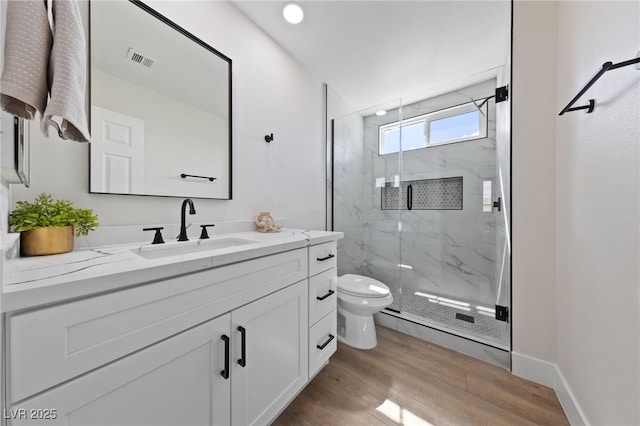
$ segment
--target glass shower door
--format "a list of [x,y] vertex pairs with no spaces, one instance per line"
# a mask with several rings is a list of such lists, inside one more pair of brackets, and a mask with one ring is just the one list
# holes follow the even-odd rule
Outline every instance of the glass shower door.
[[448,94],[403,106],[402,116],[410,118],[403,120],[400,157],[401,171],[401,185],[404,195],[399,209],[401,225],[399,273],[400,277],[399,308],[401,314],[417,322],[503,349],[509,349],[509,324],[495,319],[498,300],[508,300],[508,282],[504,267],[510,257],[505,255],[504,246],[504,198],[501,194],[501,186],[496,133],[496,103],[492,97],[497,81],[492,80]]
[[496,304],[508,308],[510,258],[508,232],[508,138],[501,133],[499,120],[508,120],[507,108],[496,105],[493,95],[496,85],[495,79],[444,95],[404,105],[397,101],[338,117],[332,121],[333,146],[332,197],[333,229],[344,232],[338,264],[339,274],[358,274],[378,279],[390,288],[394,301],[386,313],[508,351],[510,343],[508,322],[496,320]]

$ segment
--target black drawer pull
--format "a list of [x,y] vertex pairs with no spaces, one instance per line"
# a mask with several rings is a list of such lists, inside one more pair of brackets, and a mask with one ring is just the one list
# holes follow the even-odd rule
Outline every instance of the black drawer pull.
[[329,297],[335,293],[333,290],[329,290],[329,292],[323,296],[319,297],[317,295],[317,300],[321,301],[324,300]]
[[323,258],[317,258],[316,260],[319,262],[323,262],[330,259],[334,258],[336,256],[333,254],[329,254],[329,255]]
[[330,334],[329,333],[329,337],[326,342],[325,342],[321,345],[316,345],[317,349],[323,350],[335,337],[334,335]]
[[243,326],[238,326],[237,329],[241,334],[241,358],[237,361],[240,366],[245,367],[246,365],[246,330]]
[[229,379],[229,375],[230,365],[229,366],[230,358],[230,344],[229,346],[230,341],[229,337],[225,335],[222,335],[221,338],[225,343],[225,353],[224,370],[221,371],[221,375],[225,380]]

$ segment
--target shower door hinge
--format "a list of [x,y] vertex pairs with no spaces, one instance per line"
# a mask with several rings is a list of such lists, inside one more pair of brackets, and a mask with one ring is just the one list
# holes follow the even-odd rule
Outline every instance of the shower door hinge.
[[507,100],[509,95],[509,91],[508,86],[503,86],[495,89],[495,102],[497,103],[502,102]]
[[495,305],[495,319],[501,321],[508,322],[509,316],[509,311],[507,306],[505,306]]

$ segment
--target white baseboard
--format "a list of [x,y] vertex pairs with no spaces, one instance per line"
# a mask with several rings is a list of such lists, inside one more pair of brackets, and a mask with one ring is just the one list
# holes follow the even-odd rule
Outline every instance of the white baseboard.
[[512,374],[543,385],[553,388],[571,425],[576,426],[588,425],[586,418],[575,397],[558,366],[555,364],[514,352],[511,353],[512,360]]
[[539,359],[520,354],[516,352],[512,352],[512,373],[518,376],[555,389],[556,379],[556,365]]

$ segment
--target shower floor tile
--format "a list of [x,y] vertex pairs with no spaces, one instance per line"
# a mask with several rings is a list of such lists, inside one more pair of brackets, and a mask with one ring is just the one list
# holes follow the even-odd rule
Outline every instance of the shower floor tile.
[[[390,289],[395,301],[388,308],[397,311],[411,319],[422,324],[457,334],[470,339],[496,346],[502,349],[508,349],[509,337],[508,323],[496,320],[494,312],[486,308],[478,307],[471,302],[453,300],[449,298],[432,294],[418,295],[414,293],[402,293],[398,290]],[[473,319],[473,323],[460,318]]]

